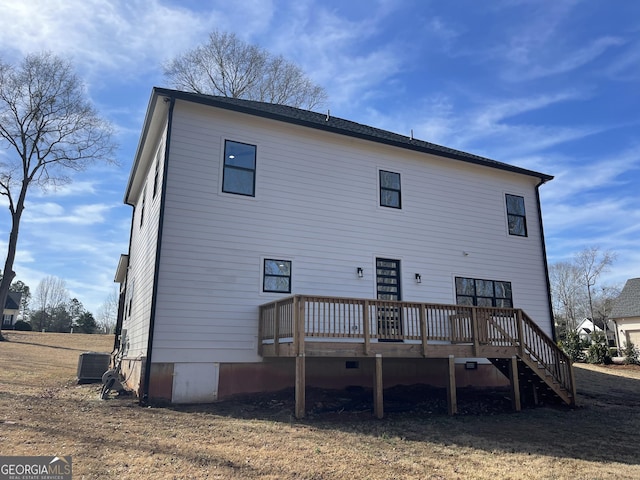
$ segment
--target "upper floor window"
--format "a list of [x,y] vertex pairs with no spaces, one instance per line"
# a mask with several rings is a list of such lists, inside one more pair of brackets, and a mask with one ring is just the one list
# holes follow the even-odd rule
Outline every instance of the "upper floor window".
[[379,171],[380,193],[380,205],[382,206],[401,209],[401,186],[400,175],[401,174],[387,171],[381,170]]
[[507,308],[513,308],[512,293],[511,282],[476,279],[471,278],[455,277],[456,291],[456,303],[459,305],[466,305]]
[[140,216],[140,226],[142,226],[144,221],[145,210],[146,194],[146,184],[143,190],[141,203]]
[[222,191],[224,192],[248,196],[255,196],[256,146],[227,140],[225,142],[225,153]]
[[156,155],[155,164],[155,168],[153,186],[153,198],[155,199],[158,191],[159,177],[159,173],[160,157],[161,149],[159,149]]
[[512,235],[527,237],[527,230],[525,209],[524,198],[520,196],[506,194],[506,204],[509,234]]
[[291,261],[286,260],[264,259],[264,266],[263,291],[267,292],[291,293]]

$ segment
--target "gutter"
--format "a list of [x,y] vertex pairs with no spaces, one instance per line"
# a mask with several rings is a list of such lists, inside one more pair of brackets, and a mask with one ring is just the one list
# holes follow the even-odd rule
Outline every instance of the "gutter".
[[539,225],[540,227],[541,245],[545,277],[547,288],[547,295],[550,319],[551,321],[551,328],[553,343],[557,343],[557,337],[554,314],[552,304],[551,286],[549,276],[549,270],[545,240],[541,206],[539,187],[546,183],[548,181],[554,177],[548,178],[541,177],[539,183],[535,186]]
[[168,110],[167,125],[167,131],[163,164],[163,173],[158,226],[158,232],[156,246],[156,255],[154,269],[152,296],[147,348],[142,395],[139,404],[145,406],[149,404],[149,391],[153,345],[157,307],[158,289],[161,251],[166,195],[168,172],[168,166],[171,136],[173,113],[175,102],[175,97],[171,96],[163,99],[170,102]]

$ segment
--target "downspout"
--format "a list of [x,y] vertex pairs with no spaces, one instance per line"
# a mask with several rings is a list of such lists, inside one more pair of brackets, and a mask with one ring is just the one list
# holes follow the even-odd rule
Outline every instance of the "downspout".
[[172,95],[171,97],[164,97],[165,102],[169,101],[170,103],[168,111],[167,130],[163,163],[163,173],[159,214],[157,241],[156,244],[156,254],[154,270],[154,279],[152,293],[152,297],[149,330],[142,395],[140,399],[140,405],[147,405],[149,400],[149,390],[151,370],[152,351],[155,327],[155,320],[157,308],[157,301],[162,240],[166,194],[168,171],[168,165],[172,124],[173,112],[175,104],[175,99]]
[[554,314],[552,305],[551,286],[549,276],[549,271],[546,248],[542,215],[539,188],[541,186],[549,180],[547,179],[541,178],[539,183],[536,186],[536,195],[538,215],[540,230],[541,242],[544,270],[547,288],[547,295],[550,319],[551,321],[551,329],[553,342],[557,344],[557,339]]

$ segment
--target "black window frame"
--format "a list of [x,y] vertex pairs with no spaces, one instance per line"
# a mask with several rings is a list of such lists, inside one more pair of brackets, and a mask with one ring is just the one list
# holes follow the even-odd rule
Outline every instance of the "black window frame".
[[155,199],[157,195],[158,191],[159,175],[159,171],[160,155],[161,149],[159,149],[156,155],[155,164],[155,168],[153,186],[153,193],[152,198]]
[[146,197],[146,190],[147,188],[146,183],[143,188],[141,204],[140,215],[140,221],[139,226],[142,227],[144,222],[145,209]]
[[[224,151],[223,168],[222,191],[224,193],[239,195],[247,197],[255,197],[256,185],[257,148],[256,145],[238,141],[225,139]],[[237,165],[231,165],[227,163],[229,157],[227,148],[231,144],[243,145],[246,146],[253,147],[254,151],[253,160],[253,168],[249,168]],[[251,172],[252,178],[251,193],[247,193],[238,191],[230,190],[225,181],[227,177],[227,172],[231,172],[229,171]]]
[[[291,293],[292,281],[292,261],[290,260],[279,259],[269,258],[263,258],[263,274],[262,291],[269,293]],[[288,264],[288,274],[268,273],[267,262],[282,263]],[[287,279],[288,289],[275,289],[267,288],[267,278],[283,278]]]
[[[512,283],[508,281],[498,280],[479,279],[468,277],[455,277],[456,304],[461,305],[494,307],[501,308],[513,308],[513,292]],[[473,294],[459,293],[459,281],[471,281],[473,285]],[[501,284],[508,285],[508,296],[497,296],[496,284]],[[492,284],[492,290],[491,295],[487,295],[483,292],[479,292],[479,286],[490,283]],[[491,305],[479,304],[478,299],[491,300]],[[471,303],[461,302],[460,298],[471,299]],[[505,301],[508,301],[508,305],[504,305]]]
[[[526,214],[525,201],[523,196],[505,193],[505,202],[507,214],[507,218],[509,235],[523,237],[528,237],[528,232],[526,218]],[[510,210],[510,205],[513,203],[508,201],[510,197],[518,200],[521,202],[522,212],[515,212]],[[522,231],[516,226],[521,225]]]
[[[379,200],[380,206],[390,208],[398,209],[402,209],[401,176],[400,172],[394,172],[386,170],[380,169],[379,172]],[[398,188],[389,187],[383,185],[383,175],[386,174],[397,175],[398,179]],[[398,199],[398,205],[390,204],[384,202],[384,193],[386,192],[397,193]]]

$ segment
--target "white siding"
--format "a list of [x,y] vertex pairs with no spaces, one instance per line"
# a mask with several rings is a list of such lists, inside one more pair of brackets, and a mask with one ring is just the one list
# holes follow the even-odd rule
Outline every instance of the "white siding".
[[[161,137],[152,141],[155,148],[150,149],[151,155],[147,162],[140,163],[147,166],[144,175],[144,183],[136,199],[132,226],[129,265],[127,276],[127,292],[125,298],[128,302],[131,298],[131,308],[125,306],[125,314],[122,328],[127,330],[127,337],[129,341],[127,356],[131,358],[146,356],[150,320],[158,228],[159,222],[165,138],[166,132]],[[159,169],[157,194],[154,198],[154,182],[157,160]],[[141,226],[142,202],[142,196],[146,189],[146,194],[144,210],[144,218]]]
[[[375,257],[401,259],[402,300],[455,303],[454,276],[512,281],[514,306],[524,309],[547,333],[551,332],[535,192],[536,178],[409,151],[278,122],[177,101],[172,129],[153,362],[212,362],[261,361],[257,353],[258,305],[286,295],[262,293],[261,265],[264,257],[293,261],[292,293],[375,298]],[[257,145],[256,198],[220,193],[224,139]],[[378,169],[400,172],[402,184],[402,210],[379,207]],[[508,236],[505,205],[505,192],[525,197],[528,238]],[[356,267],[365,269],[362,280],[356,276]],[[415,284],[414,273],[422,274],[422,284]]]

